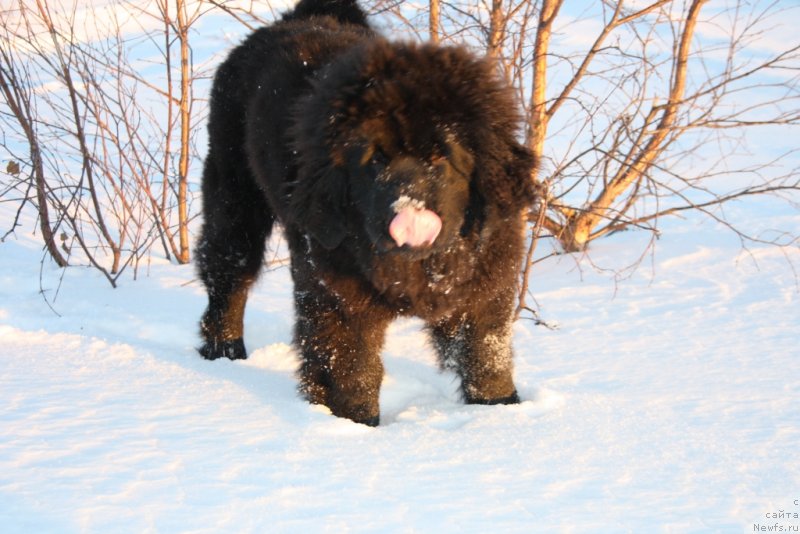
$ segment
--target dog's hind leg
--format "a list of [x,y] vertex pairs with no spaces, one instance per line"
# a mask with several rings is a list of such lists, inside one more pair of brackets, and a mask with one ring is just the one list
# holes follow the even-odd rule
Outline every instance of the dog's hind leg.
[[233,164],[224,177],[221,174],[211,154],[206,162],[203,179],[203,195],[204,221],[197,251],[197,263],[200,276],[208,292],[208,306],[201,322],[201,334],[204,342],[199,351],[204,358],[212,360],[222,357],[233,359],[245,359],[247,355],[243,340],[243,319],[248,290],[257,278],[262,265],[265,243],[272,229],[274,217],[262,193],[254,183],[245,167],[237,169]]

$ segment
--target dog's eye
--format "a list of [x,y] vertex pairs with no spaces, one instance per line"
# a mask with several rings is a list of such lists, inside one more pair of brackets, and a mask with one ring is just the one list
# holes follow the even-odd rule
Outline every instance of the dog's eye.
[[388,163],[388,158],[379,150],[375,150],[368,162],[368,166],[377,174],[383,171],[386,167]]

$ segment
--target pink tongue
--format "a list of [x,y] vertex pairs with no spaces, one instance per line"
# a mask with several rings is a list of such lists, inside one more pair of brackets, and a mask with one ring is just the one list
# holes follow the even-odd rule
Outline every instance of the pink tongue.
[[442,222],[438,215],[430,210],[411,207],[407,207],[399,211],[389,225],[389,233],[398,246],[408,245],[412,247],[417,247],[432,244],[437,237],[441,229]]

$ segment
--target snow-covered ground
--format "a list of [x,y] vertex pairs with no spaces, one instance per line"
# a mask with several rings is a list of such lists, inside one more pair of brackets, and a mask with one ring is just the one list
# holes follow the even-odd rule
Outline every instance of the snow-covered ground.
[[[619,281],[570,255],[552,259],[536,267],[532,287],[544,318],[560,325],[553,331],[523,320],[515,326],[516,379],[525,403],[508,407],[462,406],[453,376],[436,371],[431,350],[414,320],[394,324],[385,351],[386,374],[382,395],[383,426],[372,429],[337,418],[297,398],[293,373],[291,281],[286,268],[265,273],[249,303],[245,338],[252,355],[246,362],[204,361],[194,351],[204,295],[191,267],[155,262],[114,291],[97,272],[73,267],[62,273],[46,264],[40,273],[41,244],[20,231],[0,247],[0,533],[136,532],[754,532],[764,528],[800,531],[800,295],[794,272],[779,249],[758,246],[744,254],[733,236],[710,224],[690,220],[671,226],[655,252],[629,279]],[[642,234],[626,234],[597,242],[590,259],[597,265],[621,267],[639,254]],[[800,228],[800,214],[775,216],[775,226]],[[54,304],[55,314],[40,295],[40,285]]]

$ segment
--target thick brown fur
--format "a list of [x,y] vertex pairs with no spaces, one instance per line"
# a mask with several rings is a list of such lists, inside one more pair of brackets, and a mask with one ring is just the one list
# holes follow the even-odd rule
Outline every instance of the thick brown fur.
[[[304,0],[280,22],[255,32],[220,66],[213,86],[209,127],[210,145],[203,176],[204,223],[198,253],[199,270],[210,297],[200,328],[205,341],[200,351],[205,358],[246,358],[242,320],[248,290],[260,271],[265,242],[276,220],[282,225],[291,253],[296,315],[294,341],[301,358],[300,389],[310,402],[327,405],[334,414],[374,426],[379,420],[378,400],[383,371],[380,355],[386,327],[397,315],[415,315],[425,320],[442,365],[458,372],[466,402],[489,404],[519,402],[512,378],[511,322],[523,243],[522,214],[533,199],[530,175],[535,165],[531,154],[516,141],[520,121],[510,91],[500,79],[492,62],[477,58],[462,48],[389,42],[373,33],[353,0]],[[400,198],[412,199],[439,215],[442,230],[431,246],[397,246],[387,230]]]

